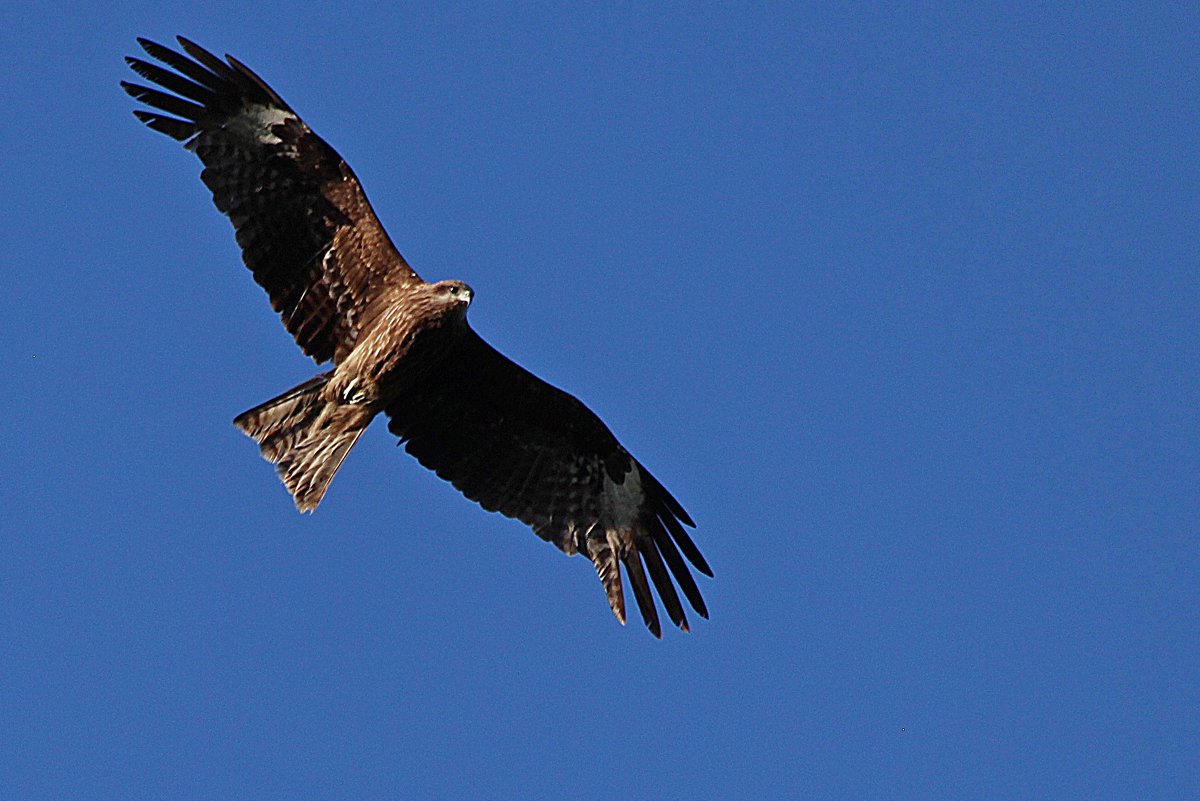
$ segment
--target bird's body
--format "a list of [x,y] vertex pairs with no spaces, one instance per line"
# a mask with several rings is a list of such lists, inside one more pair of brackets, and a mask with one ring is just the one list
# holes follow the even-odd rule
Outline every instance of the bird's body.
[[354,347],[335,361],[335,369],[235,418],[234,424],[259,443],[265,458],[275,463],[300,512],[314,512],[346,455],[375,416],[387,407],[404,387],[419,385],[424,375],[452,350],[455,340],[468,334],[464,315],[472,296],[470,288],[458,281],[431,283],[411,281],[384,289],[360,323]]
[[258,443],[264,457],[273,462],[301,512],[315,510],[341,464],[370,422],[382,412],[410,454],[486,509],[517,518],[568,554],[583,553],[592,560],[616,617],[626,620],[620,566],[624,566],[646,624],[658,636],[660,629],[646,569],[673,622],[686,630],[688,625],[671,577],[701,616],[708,612],[683,557],[706,575],[712,572],[682,526],[694,524],[676,500],[624,449],[601,420],[577,399],[537,378],[493,349],[472,330],[465,317],[474,293],[463,281],[424,282],[404,260],[378,221],[353,171],[269,86],[233,57],[221,59],[180,37],[185,54],[146,40],[138,40],[149,54],[175,71],[133,57],[127,62],[139,74],[174,94],[125,82],[126,91],[152,108],[134,113],[150,127],[185,143],[205,164],[201,175],[217,206],[233,223],[244,260],[301,349],[319,363],[331,361],[334,368],[235,418],[235,424]]
[[465,312],[472,296],[471,290],[460,282],[422,283],[409,283],[383,294],[368,318],[363,321],[360,334],[353,348],[338,361],[323,394],[332,402],[366,406],[377,412],[382,411],[399,386],[417,381],[453,343],[454,339],[465,334]]

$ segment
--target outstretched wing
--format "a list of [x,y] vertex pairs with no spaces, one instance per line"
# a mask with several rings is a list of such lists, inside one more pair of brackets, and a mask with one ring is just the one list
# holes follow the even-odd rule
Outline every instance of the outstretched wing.
[[232,221],[245,262],[302,350],[319,362],[342,359],[354,346],[364,310],[385,284],[420,281],[395,248],[374,213],[354,173],[337,152],[316,135],[264,81],[230,55],[224,61],[180,36],[178,40],[187,55],[142,38],[138,40],[148,54],[175,71],[135,58],[125,59],[135,72],[168,92],[122,81],[125,91],[153,109],[133,112],[148,127],[184,142],[205,164],[200,177],[213,193],[214,204]]
[[568,554],[582,552],[592,559],[616,616],[626,621],[619,563],[623,565],[647,627],[657,636],[662,636],[646,570],[674,623],[685,630],[688,624],[671,575],[696,612],[707,618],[707,609],[681,552],[700,571],[711,577],[711,570],[682,525],[695,525],[668,491],[624,449],[601,420],[578,399],[546,383],[496,351],[468,328],[418,381],[408,381],[386,408],[390,430],[400,437],[408,452],[485,509],[518,519]]

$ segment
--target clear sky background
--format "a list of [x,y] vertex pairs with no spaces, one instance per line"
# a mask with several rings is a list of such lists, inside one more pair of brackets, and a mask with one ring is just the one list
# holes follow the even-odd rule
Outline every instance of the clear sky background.
[[[1200,14],[1194,4],[922,4],[915,8],[621,4],[311,6],[213,3],[8,6],[3,23],[3,431],[0,437],[0,797],[7,799],[1186,799],[1200,796],[1200,335]],[[516,522],[484,512],[415,464],[378,422],[354,451],[317,514],[303,518],[232,417],[314,374],[241,264],[229,224],[212,208],[193,155],[136,123],[119,85],[138,34],[166,41],[177,32],[246,61],[353,165],[399,248],[426,279],[463,278],[477,289],[472,324],[504,353],[586,401],[687,506],[716,577],[700,581],[713,617],[656,642],[639,623],[617,625],[588,562],[564,557]]]

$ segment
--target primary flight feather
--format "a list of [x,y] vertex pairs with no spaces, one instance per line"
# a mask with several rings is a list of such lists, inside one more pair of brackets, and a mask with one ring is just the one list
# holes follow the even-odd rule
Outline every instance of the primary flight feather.
[[520,520],[567,554],[583,553],[592,561],[616,617],[626,621],[621,565],[647,627],[661,637],[652,583],[673,622],[686,632],[688,625],[676,584],[694,610],[707,618],[707,610],[687,562],[710,577],[711,570],[684,528],[695,524],[668,491],[624,449],[601,420],[577,399],[541,380],[493,349],[472,330],[465,317],[474,293],[463,281],[424,282],[407,264],[379,222],[351,168],[260,78],[231,55],[221,59],[180,36],[182,52],[139,38],[144,51],[165,67],[137,58],[126,58],[133,71],[162,89],[122,81],[124,90],[150,108],[133,112],[147,126],[182,142],[205,164],[201,176],[219,210],[232,221],[244,260],[303,353],[334,368],[236,417],[234,423],[257,442],[303,513],[315,510],[348,452],[378,413],[387,414],[390,429],[419,462],[485,508]]

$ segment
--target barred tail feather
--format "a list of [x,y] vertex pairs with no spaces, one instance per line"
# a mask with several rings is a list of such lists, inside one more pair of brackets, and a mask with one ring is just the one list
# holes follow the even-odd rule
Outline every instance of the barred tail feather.
[[263,457],[274,464],[281,479],[293,497],[299,512],[311,512],[316,509],[345,458],[377,412],[356,405],[330,403],[321,395],[331,373],[327,373],[316,377],[269,401],[243,413],[233,420],[235,425],[259,444]]

